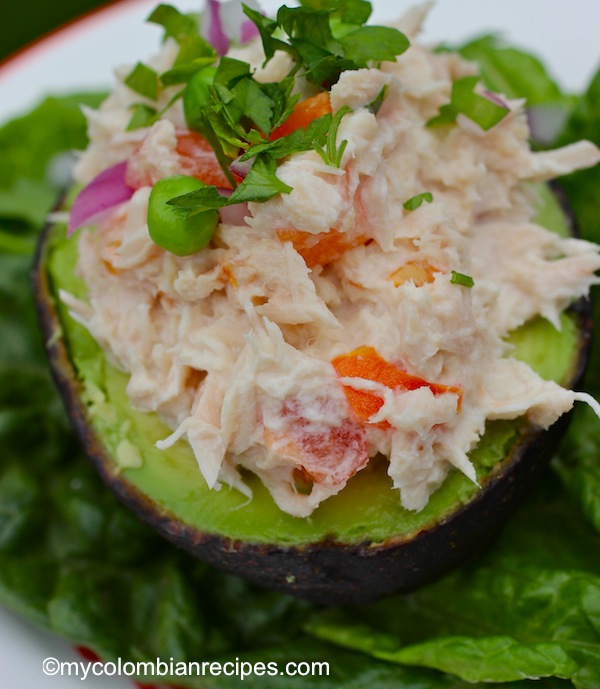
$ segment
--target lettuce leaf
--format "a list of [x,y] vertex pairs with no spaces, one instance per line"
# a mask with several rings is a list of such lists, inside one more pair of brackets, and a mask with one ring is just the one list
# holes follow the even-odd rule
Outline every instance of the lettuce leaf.
[[32,253],[34,246],[34,237],[42,224],[56,197],[58,189],[68,184],[70,151],[84,147],[86,140],[86,125],[81,106],[97,106],[102,98],[102,94],[84,94],[59,98],[49,97],[30,113],[5,124],[0,130],[0,225],[0,251],[26,255]]
[[[600,452],[600,434],[597,418],[588,409],[577,410],[577,414],[559,459],[554,463],[554,467],[570,492],[577,500],[595,528],[600,532],[600,466],[598,459]],[[578,222],[582,236],[591,241],[600,242],[600,164],[589,170],[576,172],[560,179],[560,183],[566,192]],[[592,80],[587,90],[579,100],[557,144],[567,145],[582,138],[588,139],[600,147],[600,69]],[[598,399],[600,395],[600,348],[597,338],[591,350],[585,380],[585,387]],[[600,323],[600,288],[596,287],[592,291],[593,315],[595,324]]]
[[584,512],[596,530],[600,534],[600,463],[598,459],[600,452],[600,430],[597,418],[591,410],[586,408],[579,410],[573,422],[567,439],[562,448],[559,456],[552,465],[569,491],[580,504]]
[[[600,214],[598,210],[598,189],[600,189],[600,164],[591,170],[580,171],[564,177],[560,181],[568,196],[580,226],[583,237],[600,243]],[[564,130],[558,140],[557,145],[566,145],[580,139],[587,139],[600,146],[600,69],[592,80],[586,92],[579,100]]]
[[521,679],[553,676],[572,680],[575,686],[584,689],[600,686],[600,537],[593,533],[576,508],[562,493],[556,482],[547,481],[544,487],[513,521],[498,544],[480,561],[455,572],[439,582],[408,596],[399,597],[351,611],[339,610],[318,614],[309,621],[307,628],[316,637],[393,662],[439,669],[471,682],[509,682]]
[[572,98],[565,97],[556,83],[540,60],[528,52],[509,46],[497,35],[484,35],[469,42],[458,48],[461,55],[467,59],[478,63],[485,85],[493,91],[503,94],[509,98],[526,98],[528,106],[532,106],[553,103],[572,103]]

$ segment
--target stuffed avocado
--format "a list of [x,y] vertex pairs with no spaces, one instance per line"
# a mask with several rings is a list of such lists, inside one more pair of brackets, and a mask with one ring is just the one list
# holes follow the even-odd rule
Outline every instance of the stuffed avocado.
[[[409,590],[439,575],[490,542],[551,457],[566,426],[565,418],[545,432],[521,421],[490,423],[479,445],[471,454],[482,489],[455,470],[418,514],[402,508],[381,465],[359,473],[340,494],[325,503],[309,520],[295,518],[280,511],[258,480],[248,477],[255,495],[250,502],[235,490],[210,491],[198,473],[191,447],[181,441],[165,452],[154,445],[169,429],[156,415],[134,410],[125,393],[127,377],[108,362],[103,351],[84,328],[69,317],[67,308],[56,295],[60,288],[84,297],[85,287],[74,271],[76,245],[65,238],[64,225],[48,226],[40,243],[35,272],[36,296],[53,373],[87,454],[111,489],[166,538],[199,557],[257,583],[324,603],[358,603],[398,590]],[[562,317],[562,331],[538,318],[513,333],[516,355],[545,377],[571,386],[581,377],[591,331],[589,309],[584,301]],[[552,194],[546,193],[540,215],[555,232],[568,232],[569,218]]]
[[[554,153],[531,153],[521,104],[482,90],[470,64],[410,44],[398,29],[364,26],[334,2],[327,12],[281,9],[275,22],[247,9],[262,38],[219,58],[208,49],[183,66],[184,40],[160,14],[151,19],[165,26],[169,40],[155,61],[123,73],[114,94],[90,119],[91,145],[78,164],[77,179],[87,185],[72,205],[70,227],[99,226],[67,241],[49,231],[39,257],[38,293],[56,373],[89,453],[113,488],[168,537],[199,556],[260,583],[325,602],[355,602],[415,586],[439,574],[490,540],[553,446],[561,424],[553,425],[583,395],[566,390],[579,370],[585,326],[564,308],[588,290],[600,261],[593,245],[549,233],[534,221],[536,204],[559,232],[567,226],[554,199],[529,184],[597,161],[599,151],[585,142]],[[330,32],[329,54],[317,61],[305,51],[306,29]],[[412,37],[423,17],[413,11],[401,25]]]

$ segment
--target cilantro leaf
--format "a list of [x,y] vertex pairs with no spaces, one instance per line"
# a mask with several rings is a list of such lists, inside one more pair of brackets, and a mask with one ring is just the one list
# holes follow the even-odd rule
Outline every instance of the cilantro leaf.
[[247,117],[262,131],[270,132],[272,127],[273,111],[273,104],[271,98],[263,92],[258,83],[252,79],[242,79],[234,86],[233,93],[235,98],[242,111],[242,116]]
[[288,77],[276,83],[265,83],[261,84],[261,91],[270,98],[272,105],[272,119],[270,132],[276,129],[289,117],[293,110],[295,105],[301,97],[301,94],[292,94],[295,83],[294,77]]
[[342,141],[338,147],[337,142],[337,132],[342,119],[345,115],[352,111],[349,106],[344,106],[336,112],[332,119],[330,128],[327,136],[327,140],[325,150],[321,146],[315,143],[314,148],[327,165],[338,168],[340,167],[342,158],[348,142],[347,140]]
[[160,25],[165,29],[165,38],[171,37],[179,42],[184,37],[192,33],[198,33],[198,24],[196,19],[192,16],[183,14],[173,6],[165,4],[160,4],[155,8],[146,21]]
[[367,108],[372,114],[377,115],[386,97],[388,92],[388,87],[386,83],[381,89],[376,97],[367,106]]
[[151,126],[157,119],[158,115],[158,111],[154,108],[142,103],[137,103],[132,106],[133,114],[125,131],[132,131],[137,129]]
[[463,286],[468,288],[472,288],[475,284],[472,277],[458,272],[453,270],[451,273],[451,278],[450,280],[451,284],[455,284]]
[[291,192],[292,188],[279,179],[276,174],[277,168],[277,161],[272,157],[263,153],[257,156],[248,174],[230,195],[224,195],[214,186],[207,186],[190,193],[171,199],[168,204],[194,215],[207,211],[220,209],[226,206],[249,202],[264,202],[278,194]]
[[371,15],[372,9],[371,3],[366,0],[301,0],[300,4],[304,7],[311,8],[317,10],[326,10],[332,13],[332,16],[347,24],[361,25],[365,23]]
[[267,62],[272,58],[276,50],[286,51],[296,62],[296,69],[310,82],[326,90],[337,81],[342,71],[359,69],[371,63],[386,60],[392,61],[409,47],[409,40],[399,31],[390,27],[372,26],[362,26],[371,14],[371,4],[362,0],[346,0],[339,2],[332,0],[308,0],[301,3],[300,7],[280,7],[276,20],[267,18],[255,11],[245,7],[244,12],[256,25],[260,33]]
[[406,36],[397,30],[390,27],[378,26],[364,26],[348,34],[341,39],[344,51],[344,56],[359,65],[365,67],[371,62],[396,61],[396,56],[405,52],[411,44]]
[[290,45],[283,41],[273,36],[279,29],[278,22],[265,16],[256,10],[253,9],[244,4],[243,10],[247,17],[254,23],[258,30],[262,41],[266,59],[268,62],[278,49],[286,52],[294,52]]
[[128,87],[137,93],[152,100],[156,100],[159,92],[159,79],[158,74],[152,69],[139,61],[133,69],[125,79],[124,82]]
[[179,44],[180,50],[172,68],[160,76],[161,83],[166,86],[187,82],[194,73],[203,67],[211,64],[217,59],[217,53],[213,46],[200,35],[197,17],[193,15],[183,14],[170,5],[161,4],[152,12],[147,21],[162,26],[165,30],[164,38],[174,38]]
[[429,192],[424,192],[419,194],[412,197],[403,203],[403,207],[407,210],[411,211],[415,210],[421,206],[424,202],[431,203],[433,200],[433,195]]
[[248,174],[240,185],[235,189],[230,198],[231,203],[256,202],[264,202],[281,193],[290,193],[292,188],[279,179],[276,174],[277,168],[277,162],[273,157],[266,155],[258,155]]
[[253,145],[241,156],[240,160],[245,161],[262,153],[267,153],[276,160],[279,160],[294,153],[310,150],[314,148],[315,144],[321,146],[325,145],[327,138],[327,134],[331,126],[332,116],[328,114],[312,121],[306,129],[300,128],[283,137]]
[[331,11],[317,10],[301,7],[290,8],[284,5],[277,12],[277,22],[289,37],[291,46],[295,48],[300,41],[305,44],[310,44],[320,48],[331,54],[342,55],[342,46],[333,35],[330,24],[330,17]]
[[458,114],[462,114],[477,124],[486,132],[501,121],[508,114],[509,109],[495,103],[491,100],[474,92],[475,87],[479,80],[478,76],[468,76],[457,80],[453,83],[450,103],[441,106],[439,114],[431,119],[426,123],[426,127],[436,127],[455,123]]
[[192,76],[201,69],[211,65],[215,60],[210,57],[199,57],[183,64],[176,65],[160,75],[161,84],[166,87],[179,84],[187,83]]
[[200,59],[205,59],[209,65],[216,60],[217,54],[213,46],[209,43],[197,33],[193,33],[182,37],[179,41],[180,50],[174,64],[175,67],[185,65],[193,61]]

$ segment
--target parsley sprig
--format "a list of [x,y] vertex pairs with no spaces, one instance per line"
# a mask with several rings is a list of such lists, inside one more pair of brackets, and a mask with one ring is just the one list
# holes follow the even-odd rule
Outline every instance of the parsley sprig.
[[333,117],[331,123],[327,137],[325,149],[316,140],[314,143],[314,148],[321,157],[325,164],[336,168],[340,167],[343,155],[348,143],[348,140],[343,140],[339,146],[337,144],[337,132],[340,124],[343,117],[351,111],[350,106],[342,106]]
[[[287,77],[277,83],[264,83],[257,80],[248,63],[225,56],[219,60],[213,48],[200,35],[196,16],[183,14],[169,5],[160,5],[150,16],[148,20],[164,27],[166,38],[174,38],[181,47],[173,68],[159,75],[152,75],[155,101],[164,88],[180,84],[182,88],[169,104],[182,97],[188,127],[204,135],[234,189],[230,196],[215,187],[207,187],[171,200],[170,204],[189,214],[193,214],[247,201],[263,202],[280,193],[289,193],[292,189],[280,180],[276,174],[279,161],[301,151],[316,150],[328,166],[340,167],[347,141],[337,144],[337,133],[341,120],[350,110],[346,106],[333,115],[319,117],[303,128],[271,141],[270,135],[288,119],[299,99],[298,78],[322,90],[330,89],[342,72],[377,65],[383,61],[393,61],[409,47],[409,40],[399,31],[390,27],[364,26],[371,14],[371,4],[365,0],[301,0],[301,7],[281,7],[274,19],[244,5],[244,12],[258,27],[267,63],[279,49],[291,56],[293,65]],[[150,125],[162,114],[146,103],[135,104],[129,129]],[[254,161],[247,175],[239,186],[229,168],[235,159]],[[385,94],[384,90],[372,105],[374,112],[378,109]],[[144,85],[144,96],[149,97],[150,89]]]
[[407,37],[395,28],[379,26],[364,26],[371,13],[371,4],[363,0],[304,0],[300,7],[280,7],[276,19],[271,19],[244,5],[244,12],[257,27],[263,44],[266,60],[270,60],[277,50],[287,52],[297,64],[295,68],[311,83],[321,88],[328,89],[337,81],[342,71],[359,69],[385,61],[393,61],[409,47],[410,43]]
[[509,109],[500,105],[485,97],[474,92],[475,87],[479,80],[478,76],[468,76],[457,80],[453,83],[450,103],[442,105],[437,116],[433,117],[426,123],[426,127],[437,127],[456,123],[457,114],[462,114],[477,124],[485,131],[490,129],[497,124],[509,113]]

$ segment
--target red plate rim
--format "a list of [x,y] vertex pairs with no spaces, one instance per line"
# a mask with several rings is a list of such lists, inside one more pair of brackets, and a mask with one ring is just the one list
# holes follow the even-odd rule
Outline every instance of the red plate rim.
[[34,60],[39,59],[41,53],[57,45],[65,39],[83,30],[90,29],[100,20],[112,21],[120,14],[124,14],[133,7],[148,4],[148,0],[111,0],[106,3],[90,10],[53,29],[30,42],[0,61],[0,78],[9,76],[15,71],[25,66]]

